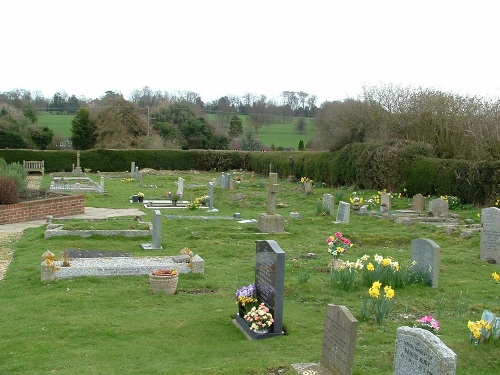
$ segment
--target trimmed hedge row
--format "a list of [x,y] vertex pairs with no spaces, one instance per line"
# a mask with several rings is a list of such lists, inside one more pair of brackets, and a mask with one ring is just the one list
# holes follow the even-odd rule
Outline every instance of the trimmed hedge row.
[[[418,193],[435,196],[446,195],[459,197],[463,203],[480,204],[491,204],[500,197],[500,161],[488,162],[478,162],[462,160],[449,160],[433,158],[431,149],[423,144],[400,141],[394,141],[381,144],[350,144],[338,152],[252,152],[197,150],[113,150],[101,149],[81,151],[80,166],[97,172],[129,171],[132,160],[140,168],[180,170],[206,170],[227,171],[236,169],[253,170],[260,175],[275,171],[282,178],[286,178],[291,172],[290,158],[293,158],[293,175],[297,178],[306,177],[331,187],[350,186],[359,189],[386,189],[392,192],[401,192],[404,188],[410,196]],[[71,171],[76,162],[76,151],[0,150],[0,158],[4,158],[8,163],[30,160],[44,160],[46,172]]]

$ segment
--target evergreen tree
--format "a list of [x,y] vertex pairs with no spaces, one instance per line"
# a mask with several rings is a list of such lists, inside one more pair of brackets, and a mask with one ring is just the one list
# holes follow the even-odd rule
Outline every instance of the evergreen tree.
[[243,128],[242,121],[239,117],[235,115],[230,121],[229,129],[227,134],[231,137],[240,137],[243,132]]
[[54,136],[54,132],[46,126],[40,128],[35,127],[30,129],[31,137],[32,140],[39,149],[44,150],[45,150],[52,141],[52,140]]
[[71,127],[73,147],[76,149],[83,150],[90,149],[95,146],[97,137],[96,132],[96,126],[94,121],[90,119],[90,115],[89,111],[85,108],[80,108],[77,112],[75,116],[72,121],[72,127]]

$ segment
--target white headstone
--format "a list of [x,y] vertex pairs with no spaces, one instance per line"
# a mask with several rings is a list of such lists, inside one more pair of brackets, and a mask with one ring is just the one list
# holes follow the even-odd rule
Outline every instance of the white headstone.
[[337,211],[336,221],[334,222],[339,223],[344,223],[348,224],[350,219],[350,204],[342,201],[340,201],[339,204]]

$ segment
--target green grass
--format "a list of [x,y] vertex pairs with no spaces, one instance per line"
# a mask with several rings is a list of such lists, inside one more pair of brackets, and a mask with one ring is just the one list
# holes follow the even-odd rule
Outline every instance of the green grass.
[[[316,186],[311,196],[298,192],[298,185],[280,181],[277,213],[284,216],[286,234],[266,235],[256,232],[255,225],[222,220],[162,219],[162,250],[144,252],[140,246],[144,239],[93,237],[89,238],[59,237],[44,239],[43,228],[28,229],[15,246],[14,258],[0,287],[0,374],[267,374],[271,369],[284,368],[284,373],[291,374],[291,363],[318,362],[320,357],[326,305],[330,303],[347,306],[358,319],[364,288],[346,292],[330,283],[326,237],[339,230],[355,244],[342,259],[354,261],[364,254],[389,256],[406,265],[410,260],[411,239],[429,237],[441,246],[441,264],[438,289],[414,284],[396,291],[393,307],[388,318],[379,326],[373,320],[359,323],[353,374],[387,375],[393,373],[396,330],[401,325],[410,325],[422,315],[433,314],[441,323],[440,339],[458,355],[457,375],[492,374],[500,369],[499,342],[475,346],[469,343],[468,320],[478,320],[484,308],[500,314],[499,287],[490,276],[499,266],[480,261],[480,235],[462,239],[457,233],[448,236],[445,229],[422,225],[406,227],[387,220],[352,214],[350,224],[332,224],[332,217],[317,215],[317,204],[323,193],[335,194],[337,189]],[[146,277],[93,277],[57,280],[46,284],[41,283],[39,266],[43,252],[50,249],[55,255],[72,248],[126,251],[138,256],[176,254],[186,246],[205,260],[205,275],[180,274],[177,294],[172,296],[152,295]],[[237,311],[234,294],[238,287],[250,284],[254,280],[255,240],[274,239],[286,253],[284,316],[285,336],[249,342],[230,321]],[[118,208],[143,207],[128,202],[131,195],[143,190],[146,199],[163,197],[166,190],[172,190],[178,175],[186,179],[185,186],[200,185],[218,177],[215,173],[170,172],[164,175],[145,175],[145,184],[156,184],[159,188],[141,188],[138,183],[106,179],[107,195],[92,194],[86,195],[86,206]],[[256,218],[266,210],[267,192],[264,188],[267,178],[257,176],[252,182],[249,173],[242,173],[243,180],[234,191],[215,188],[215,206],[220,211],[210,215],[231,216],[238,211],[245,219]],[[206,193],[206,187],[185,188],[185,197],[196,197]],[[479,208],[452,212],[477,221]],[[394,199],[393,208],[408,208],[409,199]],[[207,215],[202,211],[175,210],[178,215]],[[298,211],[303,219],[290,219],[290,211]],[[152,220],[152,211],[145,209],[144,220]],[[318,254],[316,258],[304,257],[309,251]],[[366,199],[374,192],[360,192]],[[240,193],[246,196],[240,200],[233,199]],[[351,193],[344,189],[344,198]]]
[[71,122],[74,117],[73,115],[60,115],[38,114],[38,123],[43,126],[47,126],[50,129],[54,131],[54,135],[64,138],[68,138],[72,136],[71,131]]

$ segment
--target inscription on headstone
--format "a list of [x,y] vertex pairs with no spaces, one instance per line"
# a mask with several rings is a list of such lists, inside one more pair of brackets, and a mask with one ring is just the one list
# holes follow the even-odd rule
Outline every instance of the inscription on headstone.
[[397,329],[396,349],[394,363],[394,375],[454,375],[456,372],[456,364],[457,358],[456,354],[443,343],[439,338],[429,331],[419,328],[412,328],[404,326]]
[[496,264],[500,264],[500,209],[495,207],[483,208],[481,214],[481,250],[480,259],[486,261],[495,261]]
[[339,223],[349,223],[350,217],[350,204],[342,201],[340,201],[339,204],[337,211],[336,221],[334,222]]
[[264,303],[270,310],[273,315],[274,323],[272,327],[272,333],[282,333],[283,315],[284,279],[285,253],[275,241],[271,240],[256,241],[255,285],[257,292],[257,297],[259,301]]
[[411,248],[411,263],[416,262],[416,264],[411,267],[411,270],[415,272],[423,272],[427,282],[431,283],[433,287],[437,288],[438,284],[440,259],[440,246],[430,239],[419,238],[412,241]]

